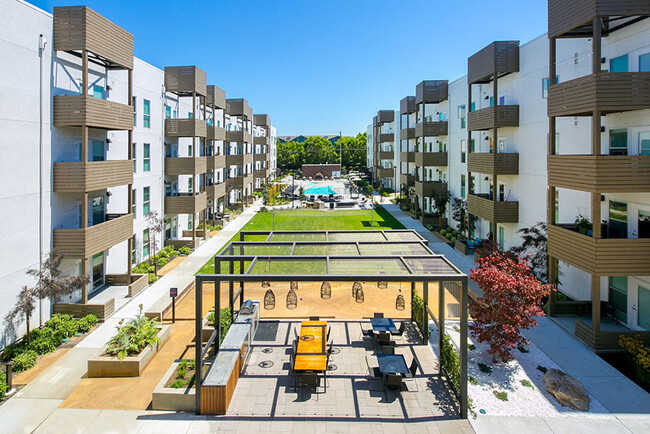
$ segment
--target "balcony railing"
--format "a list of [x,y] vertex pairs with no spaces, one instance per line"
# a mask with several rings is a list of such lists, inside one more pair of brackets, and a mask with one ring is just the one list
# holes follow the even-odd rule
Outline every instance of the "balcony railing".
[[270,144],[270,137],[262,136],[264,137],[254,137],[253,140],[253,144],[256,145],[262,145],[269,146]]
[[448,132],[448,121],[437,121],[435,122],[421,122],[416,124],[415,129],[415,136],[418,137],[447,136]]
[[414,175],[404,174],[400,174],[400,184],[402,184],[408,187],[409,186],[414,186],[415,182],[415,177]]
[[415,155],[415,165],[419,167],[434,166],[447,166],[448,160],[448,156],[447,152],[416,152]]
[[208,125],[206,131],[206,136],[207,140],[214,140],[221,141],[225,140],[226,136],[226,132],[224,128],[222,127],[217,126],[213,125]]
[[410,127],[412,128],[407,128],[401,129],[400,137],[402,140],[406,139],[406,140],[415,138],[415,127]]
[[206,190],[207,196],[210,199],[217,199],[224,196],[225,195],[225,191],[226,185],[224,182],[219,182],[221,183],[217,183],[210,185],[206,186]]
[[391,178],[393,177],[395,172],[394,169],[390,168],[383,168],[379,167],[377,171],[379,177],[382,178]]
[[472,152],[468,154],[468,171],[472,172],[497,175],[518,175],[519,161],[519,153],[482,153]]
[[494,201],[486,194],[468,194],[467,206],[468,213],[472,215],[477,216],[487,221],[499,223],[518,223],[519,217],[519,211],[518,207],[519,203],[516,201]]
[[165,214],[195,214],[207,208],[207,196],[206,192],[196,193],[197,194],[188,193],[184,194],[182,193],[177,196],[165,196],[164,205],[165,203]]
[[191,118],[189,119],[165,119],[165,136],[172,137],[207,137],[207,123],[203,120]]
[[165,158],[165,175],[173,176],[180,175],[190,175],[206,173],[207,169],[207,157],[178,157],[176,158]]
[[53,102],[53,108],[54,112],[53,121],[55,126],[83,126],[111,130],[133,130],[133,107],[131,106],[103,99],[80,95],[59,95],[54,97]]
[[468,117],[468,127],[470,131],[474,131],[487,130],[495,128],[510,127],[519,127],[519,105],[499,105],[485,108],[469,112]]
[[189,96],[194,93],[201,96],[206,96],[207,92],[206,77],[206,73],[195,66],[173,66],[164,68],[164,78],[165,90],[181,96]]
[[415,101],[417,104],[424,103],[438,103],[448,99],[448,80],[426,80],[416,85],[416,90]]
[[53,180],[54,178],[54,191],[58,193],[77,192],[87,192],[125,185],[132,184],[133,180],[133,162],[129,160],[117,160],[115,161],[94,161],[85,163],[81,162],[62,162],[54,163]]
[[487,83],[494,79],[494,73],[499,77],[511,73],[519,71],[519,41],[495,41],[470,57],[468,60],[468,84]]
[[379,143],[388,142],[394,142],[394,133],[381,133],[376,137],[378,137],[378,141]]
[[445,193],[448,188],[448,184],[443,182],[435,181],[419,181],[415,180],[415,191],[417,196],[422,197],[431,197],[435,194],[436,195],[441,195]]
[[226,142],[248,143],[253,143],[253,138],[251,133],[243,130],[237,131],[226,131]]
[[574,225],[549,225],[548,232],[548,251],[549,255],[589,273],[598,276],[622,276],[647,274],[650,269],[650,239],[619,239],[595,238],[575,232]]
[[596,193],[606,192],[610,193],[621,192],[650,192],[650,156],[568,155],[549,155],[548,160],[548,183],[552,186]]
[[616,73],[599,72],[550,86],[548,93],[548,116],[585,116],[592,115],[594,110],[599,110],[603,115],[611,113],[646,109],[650,108],[650,72]]
[[119,215],[108,215],[106,221],[84,229],[55,229],[53,232],[53,248],[66,255],[66,257],[74,259],[82,259],[91,257],[96,254],[107,250],[113,246],[125,241],[133,236],[133,218],[132,214]]
[[415,152],[406,152],[402,151],[401,153],[400,151],[400,161],[403,162],[414,162],[415,160]]

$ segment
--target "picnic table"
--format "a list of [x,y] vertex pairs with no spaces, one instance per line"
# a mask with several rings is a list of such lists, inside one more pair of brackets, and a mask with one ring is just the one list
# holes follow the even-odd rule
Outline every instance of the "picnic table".
[[294,362],[294,370],[299,371],[326,371],[327,367],[326,339],[327,325],[327,321],[302,321],[296,350],[296,354]]
[[371,318],[370,321],[374,332],[397,332],[397,329],[392,318]]

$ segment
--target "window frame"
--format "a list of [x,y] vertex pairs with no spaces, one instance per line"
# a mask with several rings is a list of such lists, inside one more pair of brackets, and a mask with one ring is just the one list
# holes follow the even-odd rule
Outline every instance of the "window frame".
[[150,151],[151,147],[149,143],[143,143],[143,160],[142,158],[143,166],[143,172],[150,172],[151,170],[151,164]]
[[146,216],[150,211],[150,196],[151,198],[150,191],[150,186],[145,186],[147,187],[143,187],[143,192],[142,190],[143,196],[143,206],[142,208],[143,212],[143,216]]
[[151,104],[150,100],[144,99],[143,100],[143,128],[151,128],[150,124],[151,120]]

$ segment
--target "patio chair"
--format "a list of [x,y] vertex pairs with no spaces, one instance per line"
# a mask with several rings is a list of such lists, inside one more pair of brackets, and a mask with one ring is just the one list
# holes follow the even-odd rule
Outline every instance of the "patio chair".
[[392,331],[390,332],[392,336],[397,337],[402,337],[405,331],[406,324],[405,321],[402,321],[398,330],[396,331]]
[[374,318],[384,318],[384,314],[383,313],[375,312],[374,314]]
[[395,354],[395,347],[391,345],[383,345],[381,346],[380,347],[380,353],[385,354]]
[[387,332],[380,332],[377,337],[377,343],[380,345],[390,345],[391,341],[391,334]]
[[309,317],[310,321],[319,321],[320,319],[320,317],[318,316],[311,316]]
[[374,378],[380,378],[382,375],[380,371],[379,372],[379,367],[372,367],[370,366],[370,362],[368,358],[368,356],[365,357],[366,361],[366,365],[367,363],[369,377]]
[[415,386],[415,390],[419,392],[419,390],[416,379],[415,379],[417,372],[418,367],[418,363],[415,357],[414,357],[409,368],[409,372],[402,378],[406,381],[412,381],[412,382]]
[[314,372],[306,372],[301,375],[301,388],[314,388],[315,392],[318,393],[318,389],[320,386],[320,378],[318,374]]
[[360,326],[361,330],[361,334],[360,338],[367,337],[375,338],[374,337],[374,332],[372,328],[368,329],[364,329],[363,324],[365,323],[361,323]]
[[388,374],[385,378],[385,385],[387,389],[396,390],[397,390],[401,389],[402,381],[402,376],[398,374]]

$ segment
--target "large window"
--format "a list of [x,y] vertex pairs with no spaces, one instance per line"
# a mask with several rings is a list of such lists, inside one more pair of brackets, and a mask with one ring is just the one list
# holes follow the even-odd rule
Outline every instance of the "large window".
[[150,101],[145,99],[144,101],[143,99],[143,127],[146,128],[150,128]]
[[465,163],[466,161],[466,153],[467,149],[466,140],[461,140],[461,163]]
[[639,134],[639,155],[650,155],[650,132],[642,132],[640,133]]
[[627,155],[627,129],[610,129],[610,134],[609,155]]
[[133,123],[134,127],[136,126],[137,122],[136,123],[137,117],[137,113],[136,98],[134,95],[132,98],[132,106],[134,114]]
[[137,191],[138,190],[134,189],[132,190],[131,205],[132,210],[131,211],[135,220],[136,216],[137,204],[136,206],[137,201],[136,197]]
[[150,187],[144,187],[143,190],[143,215],[147,215],[150,211]]
[[617,57],[610,60],[610,72],[615,73],[623,73],[628,72],[628,54],[621,56]]
[[131,263],[134,264],[136,263],[136,238],[134,235],[131,240]]
[[96,85],[94,85],[93,88],[93,97],[96,98],[101,99],[105,99],[105,97],[104,88],[100,86]]
[[142,243],[142,258],[143,260],[149,257],[149,229],[145,229],[143,232]]
[[150,170],[150,144],[144,142],[143,147],[143,171],[145,172],[149,172]]
[[[542,79],[542,98],[547,98],[548,96],[548,89],[550,85],[550,79],[551,78],[547,77]],[[560,76],[556,75],[555,80],[555,84],[559,84],[559,77]]]
[[609,304],[615,309],[615,317],[620,321],[627,324],[627,294],[628,288],[626,276],[609,276]]
[[625,202],[611,201],[609,203],[609,238],[627,238],[628,233],[627,226],[627,205]]
[[466,196],[466,175],[462,174],[461,175],[461,197],[465,198]]
[[650,72],[650,53],[649,53],[639,56],[639,71],[642,72]]
[[136,143],[133,143],[132,145],[131,154],[133,155],[131,155],[133,162],[133,172],[136,173],[137,162],[135,161],[137,160],[136,155],[137,157],[136,148]]
[[169,105],[165,105],[165,117],[166,119],[170,119],[172,115],[171,108]]

